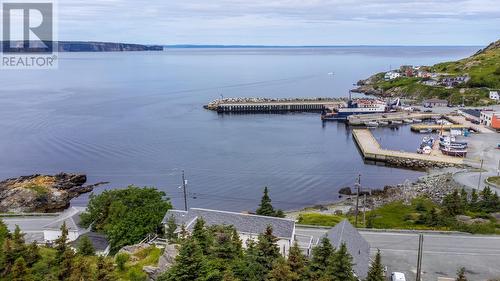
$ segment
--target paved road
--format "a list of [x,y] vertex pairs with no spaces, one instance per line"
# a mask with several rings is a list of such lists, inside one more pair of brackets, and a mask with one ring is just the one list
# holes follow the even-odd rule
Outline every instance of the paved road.
[[[422,268],[424,281],[436,281],[438,277],[454,277],[458,268],[463,266],[467,269],[469,280],[478,281],[488,280],[490,278],[500,278],[500,236],[480,236],[431,233],[433,234],[424,234],[424,247]],[[375,232],[361,231],[362,236],[369,242],[372,248],[372,255],[374,255],[377,249],[381,250],[383,262],[388,267],[388,271],[400,271],[405,273],[408,280],[415,280],[416,263],[418,244],[418,233]],[[298,234],[311,235],[318,239],[327,231],[324,229],[316,229],[299,227],[295,230]]]

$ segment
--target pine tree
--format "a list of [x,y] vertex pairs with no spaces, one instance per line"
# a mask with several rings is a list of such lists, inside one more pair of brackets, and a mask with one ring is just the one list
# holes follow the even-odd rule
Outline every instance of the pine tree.
[[80,257],[76,257],[72,266],[70,275],[68,279],[68,281],[77,281],[92,280],[93,275],[92,270],[90,263],[87,258],[86,258],[82,256],[78,256]]
[[169,242],[170,243],[175,243],[178,237],[177,232],[176,234],[177,227],[176,220],[175,222],[175,218],[172,214],[167,221],[167,226],[165,236],[166,234],[166,238]]
[[241,256],[241,252],[240,252],[241,245],[235,245],[233,238],[233,229],[235,228],[223,226],[216,226],[211,229],[212,234],[213,232],[214,239],[212,255],[213,256],[219,259],[222,259],[228,261],[232,260]]
[[5,239],[9,238],[10,237],[10,233],[6,224],[0,219],[0,246],[2,246]]
[[329,267],[327,267],[327,274],[331,279],[333,281],[357,281],[353,273],[352,262],[352,256],[348,253],[346,244],[342,243],[339,249],[335,252],[331,258],[331,261]]
[[68,249],[67,243],[68,239],[68,230],[64,221],[60,229],[61,230],[61,234],[55,241],[56,257],[57,262],[61,262]]
[[73,269],[74,263],[74,255],[75,257],[73,250],[68,247],[64,251],[61,255],[60,257],[58,275],[58,279],[62,281],[68,279],[71,275]]
[[199,277],[205,276],[206,262],[205,258],[203,255],[202,250],[198,243],[196,239],[192,238],[188,238],[182,244],[178,255],[176,256],[174,265],[160,278],[160,280],[177,281],[189,281],[198,280]]
[[15,258],[16,259],[20,257],[24,257],[26,254],[27,247],[26,246],[24,237],[25,235],[26,234],[22,233],[18,225],[16,225],[14,232],[11,239],[12,241],[12,248]]
[[99,256],[97,261],[96,272],[96,281],[112,281],[116,280],[116,278],[114,274],[114,266],[112,262],[108,259],[103,257],[104,256]]
[[372,262],[367,275],[366,281],[385,281],[384,270],[383,266],[381,262],[381,257],[380,250],[377,250],[377,253],[375,257],[375,260]]
[[472,211],[476,211],[478,208],[479,195],[478,194],[476,190],[477,189],[473,189],[471,195],[471,199],[469,204]]
[[83,235],[78,245],[77,253],[82,256],[94,256],[95,254],[95,250],[93,245],[90,239],[87,235]]
[[469,206],[468,195],[465,189],[463,188],[462,187],[460,195],[462,208],[464,209],[464,211],[468,209]]
[[287,261],[288,266],[289,266],[291,271],[295,273],[300,277],[305,280],[306,272],[306,264],[307,260],[306,258],[299,247],[298,242],[297,244],[296,240],[290,249]]
[[284,258],[280,257],[275,261],[271,270],[268,274],[268,280],[271,281],[296,281],[300,280],[300,278],[298,274],[292,271],[290,267],[287,263]]
[[202,250],[203,255],[207,255],[210,253],[212,245],[213,245],[213,240],[212,233],[206,229],[204,220],[201,218],[197,218],[197,219],[193,228],[192,235],[193,238],[195,239]]
[[258,238],[257,246],[256,246],[258,254],[257,258],[257,262],[264,266],[267,270],[271,270],[273,264],[275,260],[281,256],[280,251],[277,244],[278,238],[273,235],[273,231],[270,225],[266,227],[265,232],[259,235]]
[[276,216],[277,214],[271,203],[272,200],[271,199],[269,196],[268,191],[268,187],[265,187],[263,197],[262,195],[261,202],[258,209],[257,208],[256,213],[257,215],[270,216]]
[[223,281],[240,281],[240,279],[236,278],[231,270],[226,270],[224,273],[222,280]]
[[14,263],[13,267],[12,268],[9,280],[14,281],[29,281],[33,280],[33,276],[30,271],[25,261],[22,257],[19,257]]
[[258,262],[259,252],[257,248],[256,242],[249,238],[246,243],[246,250],[244,251],[243,258],[235,261],[235,265],[233,267],[233,271],[237,277],[241,280],[250,281],[263,281],[265,278],[268,270],[262,264]]
[[462,267],[457,271],[457,276],[456,281],[467,281],[467,279],[465,275],[466,268]]
[[10,239],[6,239],[3,244],[2,247],[2,251],[0,251],[2,259],[0,261],[0,268],[3,273],[3,275],[5,275],[9,273],[16,259],[17,259],[14,250],[13,251],[12,240]]
[[312,249],[312,258],[310,262],[310,270],[315,279],[319,279],[319,276],[323,275],[335,251],[328,238],[325,235],[321,240],[319,245]]
[[25,259],[28,266],[31,266],[40,260],[41,256],[40,254],[40,250],[36,242],[37,241],[34,241],[27,247]]

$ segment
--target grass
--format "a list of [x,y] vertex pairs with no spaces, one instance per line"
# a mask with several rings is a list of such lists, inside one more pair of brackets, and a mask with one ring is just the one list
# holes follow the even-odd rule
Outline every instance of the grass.
[[500,186],[500,176],[495,176],[487,178],[487,181],[495,185]]
[[45,195],[49,193],[49,191],[45,186],[39,185],[32,183],[25,185],[26,190],[27,189],[29,189],[34,191],[39,195]]
[[138,251],[131,255],[129,261],[125,265],[125,270],[121,271],[118,271],[119,280],[147,280],[147,275],[141,270],[145,266],[157,266],[159,259],[162,254],[162,250],[153,246]]
[[305,213],[307,214],[303,214],[299,215],[298,222],[300,224],[310,225],[321,226],[334,226],[345,218],[345,217],[340,216],[336,215],[322,214],[314,213]]

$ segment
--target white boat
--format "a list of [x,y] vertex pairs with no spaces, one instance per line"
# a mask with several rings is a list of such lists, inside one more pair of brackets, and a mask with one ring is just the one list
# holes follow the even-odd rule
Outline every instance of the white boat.
[[415,123],[420,123],[423,121],[420,119],[413,119],[411,120]]
[[368,127],[376,127],[380,124],[379,123],[374,121],[369,121],[371,122],[367,122],[364,124]]
[[389,125],[389,122],[385,121],[380,121],[377,123],[381,126],[385,126]]
[[391,121],[391,124],[398,125],[403,124],[403,121],[397,120],[393,120],[395,121]]
[[427,155],[431,154],[432,150],[433,149],[429,146],[426,146],[422,148],[418,150],[417,149],[417,153],[421,154],[425,154]]
[[413,123],[413,120],[409,119],[404,119],[403,122],[406,123]]

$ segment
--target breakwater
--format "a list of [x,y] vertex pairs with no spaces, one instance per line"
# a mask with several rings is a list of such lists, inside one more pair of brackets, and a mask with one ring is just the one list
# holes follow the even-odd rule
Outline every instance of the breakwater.
[[317,98],[227,98],[215,100],[204,106],[204,108],[222,113],[228,112],[290,112],[294,111],[305,112],[320,112],[326,109],[331,109],[345,106],[345,99],[341,98],[329,98],[319,97]]

